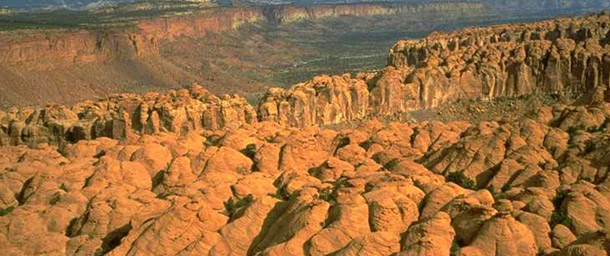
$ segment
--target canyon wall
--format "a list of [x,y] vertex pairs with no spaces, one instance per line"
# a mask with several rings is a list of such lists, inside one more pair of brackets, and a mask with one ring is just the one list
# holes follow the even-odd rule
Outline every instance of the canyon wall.
[[138,21],[133,27],[92,30],[25,30],[0,32],[0,88],[4,93],[0,94],[0,107],[32,104],[43,105],[49,102],[74,103],[80,100],[106,96],[112,93],[135,90],[141,87],[139,91],[158,90],[169,87],[177,87],[199,81],[191,72],[168,61],[160,54],[163,45],[168,42],[177,42],[188,37],[197,38],[223,31],[229,31],[247,23],[257,22],[266,23],[287,23],[307,19],[315,19],[345,15],[431,15],[437,13],[473,16],[484,14],[484,8],[480,3],[439,3],[423,5],[330,5],[307,7],[284,6],[266,7],[216,7],[190,14],[159,17]]
[[57,144],[101,137],[129,140],[143,134],[155,134],[161,132],[183,134],[194,131],[234,128],[260,121],[269,121],[290,127],[305,127],[338,124],[374,116],[390,116],[409,111],[434,107],[460,99],[478,98],[487,100],[503,96],[513,97],[533,93],[545,93],[562,94],[573,97],[584,96],[592,104],[610,101],[610,13],[604,13],[578,18],[567,18],[527,24],[515,24],[481,28],[473,28],[451,33],[435,33],[422,40],[402,40],[390,49],[387,68],[377,73],[361,73],[357,75],[328,76],[322,75],[287,89],[272,88],[263,97],[257,111],[244,98],[234,95],[216,97],[199,86],[161,94],[155,93],[145,95],[123,94],[95,102],[85,101],[70,107],[52,105],[42,109],[23,108],[0,112],[0,145],[37,144],[42,143]]
[[606,8],[610,7],[610,2],[606,0],[513,0],[509,1],[497,0],[482,0],[481,2],[493,6],[499,10],[507,11],[518,11],[523,12],[537,10],[547,10],[567,8]]
[[0,32],[0,61],[7,64],[40,65],[44,66],[44,62],[59,63],[74,63],[79,64],[106,60],[110,57],[123,57],[130,58],[135,56],[158,55],[160,42],[182,36],[203,36],[209,33],[216,33],[230,29],[234,29],[245,23],[260,21],[279,23],[295,22],[301,20],[345,16],[362,16],[408,14],[420,14],[424,12],[452,12],[459,14],[467,12],[471,13],[481,13],[485,10],[482,4],[469,2],[457,2],[453,3],[442,3],[399,5],[326,5],[308,7],[286,6],[217,8],[183,16],[161,17],[139,21],[135,28],[125,29],[113,29],[101,31],[73,30],[25,31]]
[[413,110],[431,108],[460,99],[478,98],[487,100],[503,96],[518,96],[536,92],[545,93],[556,93],[577,96],[596,91],[598,97],[610,99],[610,44],[610,14],[604,13],[581,18],[566,18],[528,24],[518,24],[468,29],[453,33],[435,33],[421,40],[401,40],[390,49],[387,68],[376,74],[360,74],[355,79],[349,76],[319,77],[286,90],[275,88],[268,91],[259,107],[259,117],[263,120],[276,121],[291,126],[328,125],[359,119],[365,116],[391,115]]
[[180,134],[185,134],[191,131],[210,130],[217,130],[225,128],[235,128],[248,124],[256,122],[256,111],[244,98],[234,95],[226,95],[221,98],[214,96],[200,86],[193,86],[189,91],[185,89],[163,93],[149,93],[144,95],[130,94],[120,94],[96,102],[90,101],[81,102],[71,107],[67,107],[63,105],[50,105],[42,109],[26,108],[12,108],[5,112],[0,110],[0,146],[25,144],[32,146],[43,143],[55,145],[62,145],[66,143],[94,139],[100,137],[108,137],[123,140],[135,139],[144,134],[155,134],[162,132]]
[[269,22],[278,24],[303,20],[316,19],[344,16],[363,16],[386,15],[420,15],[428,13],[434,13],[443,12],[444,16],[449,17],[452,15],[462,15],[466,14],[473,15],[483,15],[487,8],[482,4],[478,2],[466,1],[457,1],[455,2],[448,2],[409,4],[363,4],[341,5],[325,5],[303,6],[284,5],[263,7],[263,11],[264,15]]

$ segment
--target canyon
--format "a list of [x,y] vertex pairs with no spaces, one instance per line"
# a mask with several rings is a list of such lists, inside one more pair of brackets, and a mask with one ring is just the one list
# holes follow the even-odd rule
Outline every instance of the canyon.
[[[378,72],[338,76],[322,75],[287,89],[271,88],[256,109],[239,95],[216,96],[200,86],[159,93],[135,94],[125,93],[95,101],[84,101],[69,107],[57,104],[38,109],[16,108],[0,114],[0,229],[0,247],[5,255],[474,255],[546,255],[550,256],[607,255],[610,229],[609,171],[610,102],[605,55],[610,12],[581,17],[468,29],[447,33],[434,33],[421,40],[399,40],[388,53],[387,67]],[[450,121],[396,122],[382,119],[409,110],[447,106],[464,99],[494,102],[506,97],[516,103],[528,95],[548,95],[566,100],[526,106],[526,111],[508,119],[509,113],[500,113],[493,119],[474,123],[467,120]]]
[[153,134],[162,131],[184,134],[203,129],[218,130],[227,127],[235,127],[260,121],[269,121],[292,127],[327,126],[374,117],[390,116],[416,110],[434,108],[461,99],[473,99],[492,100],[498,97],[516,97],[536,93],[559,94],[575,97],[585,95],[601,102],[610,99],[610,26],[610,15],[605,13],[581,18],[563,18],[552,21],[468,29],[456,32],[432,34],[423,40],[401,40],[389,50],[386,68],[376,73],[345,74],[341,76],[318,76],[309,81],[297,84],[287,89],[270,87],[256,108],[239,95],[218,97],[199,86],[188,89],[173,90],[166,94],[148,94],[143,96],[124,94],[98,101],[85,101],[70,107],[50,105],[45,108],[16,108],[0,113],[3,131],[0,135],[0,145],[35,145],[39,143],[61,144],[100,137],[108,137],[121,140],[129,138],[131,134]]
[[[333,73],[368,71],[383,68],[382,56],[385,48],[404,36],[418,38],[437,28],[459,29],[467,26],[498,23],[549,17],[557,13],[581,13],[596,5],[586,4],[581,7],[571,4],[564,10],[555,5],[551,11],[542,12],[540,7],[532,7],[529,12],[507,11],[502,6],[474,1],[454,2],[414,3],[399,3],[297,6],[292,5],[235,7],[210,7],[161,15],[149,10],[128,12],[120,8],[107,14],[103,11],[87,14],[61,13],[59,21],[50,14],[35,15],[24,21],[27,29],[10,30],[11,26],[17,26],[8,18],[8,30],[0,32],[0,85],[3,92],[0,96],[1,106],[5,108],[13,106],[42,106],[51,101],[72,104],[81,100],[105,97],[113,93],[159,91],[184,88],[196,83],[204,86],[215,94],[236,93],[246,96],[250,103],[257,104],[262,92],[271,87],[286,87],[320,73]],[[362,56],[361,62],[334,59],[339,54],[346,58]],[[41,29],[35,29],[35,19],[42,19]],[[75,19],[74,24],[65,23]]]
[[[136,21],[131,27],[88,30],[78,29],[7,31],[0,34],[1,85],[4,92],[0,97],[0,101],[9,106],[13,104],[43,104],[47,101],[70,103],[89,98],[106,96],[110,93],[139,90],[177,88],[195,82],[203,82],[198,77],[177,64],[168,60],[161,52],[168,42],[178,42],[191,38],[199,38],[229,30],[233,30],[245,24],[258,23],[291,23],[308,19],[321,19],[340,16],[385,15],[411,15],[417,13],[427,15],[435,13],[453,13],[457,16],[467,13],[481,13],[482,5],[477,3],[436,3],[413,5],[337,5],[302,7],[291,6],[267,7],[219,7],[206,9],[186,16],[160,17]],[[194,48],[190,54],[197,54]],[[42,88],[38,84],[46,84]],[[175,55],[168,53],[170,58]],[[79,88],[78,92],[72,89]]]
[[[439,31],[418,39],[399,39],[387,51],[382,69],[342,74],[318,75],[288,87],[269,87],[254,103],[238,93],[218,94],[214,85],[188,81],[188,86],[155,92],[147,85],[147,93],[122,92],[94,99],[76,100],[71,104],[49,103],[42,106],[14,106],[0,110],[0,249],[3,255],[294,255],[507,256],[511,255],[546,256],[610,255],[610,16],[608,11],[580,16]],[[223,38],[222,31],[248,31],[310,19],[306,26],[325,24],[317,17],[325,15],[369,15],[400,10],[407,13],[450,12],[445,2],[432,5],[412,5],[359,9],[358,5],[310,7],[238,8],[211,10],[199,19],[176,16],[139,21],[139,29],[96,32],[77,30],[3,34],[2,65],[30,70],[56,72],[59,66],[74,74],[76,65],[90,77],[111,75],[98,64],[112,65],[119,72],[171,70],[160,66],[168,49],[197,48],[192,35],[206,34]],[[43,90],[59,90],[51,85],[39,89],[47,102],[71,92],[88,97],[81,87],[66,87],[55,96]],[[453,3],[464,7],[463,12],[482,9],[480,3]],[[223,39],[252,46],[238,36]],[[173,57],[187,59],[187,50]]]

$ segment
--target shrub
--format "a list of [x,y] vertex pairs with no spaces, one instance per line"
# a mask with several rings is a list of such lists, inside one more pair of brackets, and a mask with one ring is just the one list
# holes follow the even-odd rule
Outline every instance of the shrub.
[[9,206],[9,207],[2,209],[0,209],[0,216],[4,216],[11,213],[15,208],[14,206]]
[[553,227],[557,225],[557,224],[561,224],[567,226],[568,228],[571,226],[572,222],[570,218],[561,213],[556,211],[555,213],[554,211],[551,217],[550,226]]
[[466,177],[463,171],[459,171],[461,172],[453,172],[448,174],[447,177],[447,181],[452,182],[464,188],[473,190],[477,189],[476,182],[470,178]]
[[399,160],[397,159],[392,159],[392,160],[386,163],[383,167],[384,169],[389,170],[393,170],[397,165],[398,167]]
[[334,193],[334,189],[332,188],[326,188],[319,191],[318,199],[320,199],[330,203],[333,204],[337,202],[337,195]]
[[581,125],[577,125],[579,126],[572,126],[568,127],[567,132],[570,136],[570,137],[574,137],[579,130],[583,130],[586,128]]
[[250,205],[253,201],[254,203],[254,198],[252,194],[250,194],[245,197],[239,200],[236,200],[232,197],[224,203],[225,208],[228,216],[231,217],[241,208]]
[[586,145],[581,155],[586,155],[591,153],[596,150],[596,143],[592,141],[587,141]]
[[568,190],[560,190],[562,191],[558,191],[555,197],[551,200],[556,210],[559,210],[561,206],[561,205],[569,192]]
[[67,187],[65,183],[63,183],[60,185],[60,189],[66,192],[69,192]]
[[254,158],[257,152],[257,148],[255,144],[250,144],[245,147],[247,148],[242,149],[240,152],[246,156],[251,159],[255,159]]
[[284,186],[282,186],[275,192],[277,193],[271,194],[267,194],[270,196],[280,200],[285,201],[289,199],[291,195],[290,194],[286,189]]
[[360,143],[359,146],[366,150],[367,150],[372,146],[374,142],[371,140],[369,139],[365,141]]
[[452,256],[457,255],[458,251],[462,248],[461,247],[457,241],[455,240],[453,240],[450,250],[450,255]]
[[52,205],[54,205],[58,202],[60,201],[61,197],[59,193],[54,193],[52,197],[51,198],[49,203]]

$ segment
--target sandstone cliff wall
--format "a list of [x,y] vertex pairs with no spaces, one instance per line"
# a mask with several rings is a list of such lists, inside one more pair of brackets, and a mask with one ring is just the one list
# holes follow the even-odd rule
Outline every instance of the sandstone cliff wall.
[[467,12],[472,15],[479,13],[481,14],[486,11],[486,7],[482,4],[478,2],[464,1],[458,1],[454,2],[444,2],[420,4],[390,4],[386,5],[378,4],[362,4],[340,5],[290,6],[272,6],[263,8],[264,15],[269,22],[276,23],[280,23],[293,22],[301,20],[329,18],[327,17],[353,16],[395,15],[404,14],[416,15],[443,11],[446,16],[453,14],[460,14]]
[[180,134],[185,134],[191,131],[210,130],[217,130],[225,128],[236,128],[246,124],[256,122],[256,113],[254,108],[246,102],[244,98],[234,95],[226,95],[221,98],[214,96],[199,86],[195,86],[188,90],[177,90],[162,94],[158,93],[149,93],[145,95],[129,94],[120,94],[97,102],[85,101],[70,107],[62,105],[50,105],[42,109],[24,108],[12,108],[5,112],[0,110],[0,145],[36,145],[42,143],[55,145],[103,137],[107,137],[124,140],[133,139],[145,134],[155,134],[161,132]]
[[42,109],[14,108],[6,112],[0,111],[0,145],[37,144],[42,143],[59,144],[100,137],[128,140],[139,135],[163,132],[185,134],[190,131],[213,130],[238,127],[260,121],[273,121],[285,126],[302,127],[337,124],[373,116],[390,116],[413,110],[435,107],[459,99],[472,98],[491,99],[502,96],[518,96],[531,93],[555,93],[573,96],[588,96],[587,100],[593,104],[610,100],[610,13],[578,18],[567,18],[528,24],[518,24],[468,29],[453,33],[435,33],[424,39],[400,41],[389,50],[388,67],[378,73],[361,73],[357,75],[328,76],[322,75],[287,89],[273,88],[266,93],[257,109],[248,104],[244,98],[234,95],[218,98],[197,85],[189,90],[171,91],[165,94],[154,93],[145,95],[123,94],[95,102],[87,101],[69,107],[54,105]]
[[194,41],[198,38],[210,38],[209,34],[232,30],[246,23],[256,22],[261,23],[291,22],[304,19],[312,19],[343,15],[372,15],[393,14],[400,10],[404,10],[404,15],[432,15],[442,9],[455,11],[443,11],[443,15],[451,13],[461,17],[465,12],[469,17],[483,13],[481,5],[473,4],[452,3],[450,4],[408,5],[389,6],[385,5],[332,5],[312,7],[300,7],[278,6],[269,8],[263,7],[250,7],[212,8],[188,15],[152,18],[148,20],[141,20],[132,27],[94,30],[25,30],[6,32],[0,32],[0,91],[0,107],[21,106],[31,104],[45,105],[49,102],[59,102],[72,104],[78,101],[98,97],[104,97],[114,93],[125,91],[140,92],[154,90],[163,90],[168,87],[175,88],[185,84],[204,80],[201,75],[196,74],[168,59],[168,54],[161,54],[164,45],[189,41]]
[[610,99],[610,47],[610,15],[606,13],[580,18],[566,18],[528,24],[518,24],[468,29],[453,33],[435,33],[422,40],[402,40],[390,49],[387,68],[376,74],[362,74],[355,78],[347,76],[319,77],[286,90],[275,88],[268,91],[259,107],[259,117],[263,120],[270,120],[298,127],[335,124],[368,116],[391,115],[412,110],[430,108],[459,99],[473,98],[490,99],[502,96],[518,96],[535,92],[580,95],[594,92],[605,94],[605,99]]
[[3,64],[16,65],[28,65],[32,68],[45,68],[49,63],[60,64],[82,64],[105,61],[111,58],[129,58],[159,55],[159,45],[164,40],[170,40],[182,36],[203,36],[209,33],[213,33],[236,28],[243,24],[259,21],[278,23],[292,22],[307,19],[316,19],[341,16],[367,16],[378,15],[411,14],[426,12],[451,11],[457,13],[483,13],[484,7],[479,3],[457,2],[445,3],[392,5],[327,5],[307,7],[287,6],[218,8],[183,16],[161,17],[139,21],[135,28],[98,31],[70,30],[28,31],[6,32],[0,34],[0,60]]

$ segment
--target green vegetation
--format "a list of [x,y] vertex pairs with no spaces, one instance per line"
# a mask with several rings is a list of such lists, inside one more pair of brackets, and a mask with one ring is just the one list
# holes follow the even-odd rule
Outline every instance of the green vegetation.
[[79,28],[90,29],[126,27],[131,27],[136,20],[148,19],[161,16],[182,15],[186,13],[190,13],[204,9],[217,8],[210,5],[212,4],[191,3],[183,1],[169,0],[149,0],[144,3],[124,3],[116,6],[93,10],[84,10],[80,11],[70,10],[62,10],[31,12],[16,12],[0,15],[0,31],[20,29],[68,29]]
[[495,201],[501,200],[503,199],[507,199],[507,198],[506,194],[502,193],[504,191],[497,191],[495,187],[492,185],[486,188],[492,195]]
[[568,127],[567,132],[570,136],[571,137],[575,137],[573,136],[577,135],[578,131],[583,130],[585,130],[585,127],[581,125],[577,126],[572,126]]
[[372,140],[368,139],[367,140],[360,143],[359,146],[366,150],[367,150],[375,143]]
[[319,199],[323,200],[332,204],[335,204],[337,201],[337,196],[333,188],[329,187],[330,188],[321,189],[323,190],[319,191],[318,199]]
[[8,15],[0,16],[0,31],[20,29],[64,29],[87,28],[114,27],[120,27],[131,26],[133,20],[129,19],[125,20],[118,17],[107,16],[85,11],[72,11],[62,10],[60,11],[29,13],[16,13]]
[[257,149],[256,144],[250,144],[245,147],[247,148],[242,149],[240,152],[246,156],[251,159],[255,159],[254,158],[257,152]]
[[241,199],[237,200],[236,200],[232,197],[224,203],[225,208],[227,216],[232,217],[234,217],[238,210],[242,208],[243,207],[247,206],[254,202],[254,198],[252,194],[250,194],[245,197]]
[[389,170],[393,170],[397,165],[398,167],[399,160],[397,159],[392,159],[392,160],[386,163],[383,167],[384,169]]
[[565,199],[569,193],[571,191],[567,190],[558,190],[556,196],[550,201],[553,203],[555,210],[552,215],[551,218],[550,222],[550,226],[553,227],[558,224],[562,224],[568,227],[570,227],[572,222],[570,218],[564,215],[561,211],[561,207]]
[[465,175],[463,171],[459,171],[461,172],[453,172],[448,174],[446,178],[447,178],[447,181],[452,182],[464,188],[470,189],[473,190],[477,189],[477,186],[475,181],[469,178]]
[[450,255],[452,256],[457,255],[459,251],[461,248],[461,247],[457,241],[457,240],[454,239],[451,246],[450,251]]
[[582,153],[581,151],[581,155],[585,155],[589,154],[593,152],[597,149],[597,143],[591,140],[590,140],[586,142],[586,145],[583,151]]
[[569,228],[571,227],[572,222],[570,218],[561,213],[556,211],[555,213],[554,211],[551,217],[550,226],[553,227],[557,225],[557,224],[561,224]]
[[58,203],[61,199],[61,197],[60,193],[56,192],[56,194],[55,192],[51,198],[49,203],[52,205],[54,205]]
[[63,183],[60,185],[60,189],[66,192],[69,192],[67,187],[65,183]]
[[206,147],[215,146],[217,146],[222,142],[223,136],[216,135],[213,135],[206,137],[206,141],[204,143]]
[[569,192],[568,190],[562,190],[558,191],[555,197],[551,200],[556,210],[559,210],[564,200],[567,196]]
[[11,213],[15,208],[14,206],[9,206],[9,207],[2,209],[0,209],[0,216],[4,216]]
[[168,197],[176,195],[175,193],[171,192],[165,192],[163,193],[157,194],[156,198],[160,199],[167,200]]
[[286,189],[284,186],[282,186],[275,192],[277,193],[271,194],[267,194],[270,196],[280,200],[285,201],[289,199],[291,195]]
[[328,202],[332,204],[336,204],[337,202],[337,191],[342,188],[346,187],[350,184],[347,183],[348,179],[348,178],[344,177],[340,177],[333,183],[333,187],[328,187],[323,189],[319,191],[318,195],[318,199],[320,199]]

